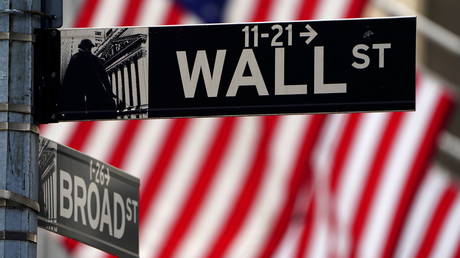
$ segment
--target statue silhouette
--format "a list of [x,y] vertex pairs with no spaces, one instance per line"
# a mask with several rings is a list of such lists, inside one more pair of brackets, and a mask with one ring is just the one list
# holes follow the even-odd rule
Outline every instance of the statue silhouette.
[[64,113],[67,118],[72,118],[79,119],[80,117],[97,118],[110,118],[116,115],[116,97],[113,93],[107,72],[106,72],[101,59],[94,55],[91,51],[94,46],[90,39],[83,39],[78,46],[79,51],[72,56],[64,76],[63,84],[61,88],[59,106],[59,112]]

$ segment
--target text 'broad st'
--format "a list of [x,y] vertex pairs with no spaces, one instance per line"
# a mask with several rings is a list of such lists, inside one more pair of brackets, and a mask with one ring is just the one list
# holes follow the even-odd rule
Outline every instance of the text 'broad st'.
[[39,161],[40,182],[39,201],[41,207],[38,222],[39,226],[56,233],[72,238],[113,254],[123,257],[138,257],[139,233],[138,215],[139,207],[139,180],[111,166],[71,149],[44,138],[40,138]]

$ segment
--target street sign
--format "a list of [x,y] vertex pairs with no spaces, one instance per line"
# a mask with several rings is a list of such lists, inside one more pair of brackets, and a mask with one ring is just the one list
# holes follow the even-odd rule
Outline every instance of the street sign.
[[40,35],[37,60],[41,63],[38,73],[38,119],[41,123],[57,121],[107,119],[141,119],[148,118],[247,115],[415,110],[415,39],[416,17],[397,17],[391,18],[280,22],[175,26],[165,26],[146,28],[134,27],[98,29],[65,29],[57,31],[43,31]]
[[138,257],[139,247],[139,223],[138,219],[139,203],[139,180],[109,165],[94,159],[79,152],[44,138],[40,136],[39,159],[39,196],[40,212],[38,218],[38,225],[42,228],[80,241],[112,254],[122,257]]

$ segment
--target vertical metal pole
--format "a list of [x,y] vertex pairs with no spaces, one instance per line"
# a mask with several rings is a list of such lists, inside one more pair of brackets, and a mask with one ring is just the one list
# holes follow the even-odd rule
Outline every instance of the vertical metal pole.
[[[27,125],[32,125],[32,116],[29,112],[5,110],[5,103],[10,107],[17,105],[32,107],[33,89],[33,42],[11,39],[0,39],[0,102],[3,108],[0,114],[0,122],[3,126],[0,131],[0,190],[5,190],[16,193],[33,200],[37,200],[38,194],[38,162],[37,158],[38,148],[38,134],[27,130]],[[3,239],[23,239],[23,233],[37,233],[37,213],[30,208],[18,207],[2,207],[0,209],[0,232],[3,232]],[[0,32],[8,32],[11,37],[14,33],[33,34],[33,28],[39,27],[40,21],[39,16],[28,14],[10,14],[0,13]],[[37,257],[36,243],[30,240],[0,240],[0,257]],[[0,0],[0,9],[40,10],[41,0]],[[14,236],[4,233],[20,232]]]

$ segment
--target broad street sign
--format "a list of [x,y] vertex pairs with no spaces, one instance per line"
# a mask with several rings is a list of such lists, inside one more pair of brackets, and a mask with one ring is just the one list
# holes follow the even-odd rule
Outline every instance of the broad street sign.
[[94,159],[74,150],[44,138],[40,136],[39,159],[39,171],[40,179],[39,196],[40,212],[38,218],[38,225],[42,228],[80,241],[112,254],[122,257],[138,257],[139,245],[138,229],[139,225],[138,219],[139,201],[139,180],[109,165]]
[[38,73],[38,119],[40,123],[70,120],[119,119],[136,119],[170,117],[186,117],[341,112],[415,110],[415,39],[416,17],[397,17],[391,18],[280,22],[153,27],[149,28],[134,27],[128,28],[45,30],[39,35],[37,60],[40,64]]

